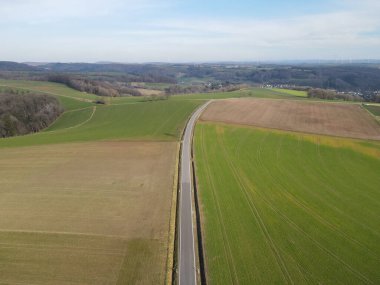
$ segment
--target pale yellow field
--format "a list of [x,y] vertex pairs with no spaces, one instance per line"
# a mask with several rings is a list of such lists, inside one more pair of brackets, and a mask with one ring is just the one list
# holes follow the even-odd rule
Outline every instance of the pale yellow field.
[[155,90],[142,88],[136,88],[143,96],[160,95],[164,94],[164,92],[159,90]]
[[172,191],[177,142],[98,142],[94,143],[68,144],[32,147],[0,149],[0,284],[157,284],[164,283],[165,278]]

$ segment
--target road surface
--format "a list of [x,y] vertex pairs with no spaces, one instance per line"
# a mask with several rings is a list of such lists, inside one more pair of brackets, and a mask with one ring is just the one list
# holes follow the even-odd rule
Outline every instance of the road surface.
[[192,285],[197,284],[197,276],[194,227],[195,229],[196,227],[193,220],[193,205],[192,200],[193,194],[192,181],[193,183],[192,166],[192,159],[191,154],[193,133],[194,127],[198,118],[211,101],[209,101],[196,110],[188,122],[185,131],[182,145],[181,162],[180,185],[180,192],[179,209],[180,213],[179,228],[179,285]]

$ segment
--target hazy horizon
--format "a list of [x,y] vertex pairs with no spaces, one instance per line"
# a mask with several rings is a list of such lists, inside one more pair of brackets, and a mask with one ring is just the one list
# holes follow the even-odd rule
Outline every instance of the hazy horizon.
[[63,2],[54,0],[2,0],[0,12],[0,29],[3,38],[0,53],[0,60],[23,62],[85,62],[150,63],[154,62],[167,63],[209,63],[232,62],[331,61],[380,60],[380,2],[375,0],[332,0],[310,1],[293,0],[287,1],[273,0],[264,2],[255,0],[220,1],[146,0],[139,1],[123,0],[67,0]]

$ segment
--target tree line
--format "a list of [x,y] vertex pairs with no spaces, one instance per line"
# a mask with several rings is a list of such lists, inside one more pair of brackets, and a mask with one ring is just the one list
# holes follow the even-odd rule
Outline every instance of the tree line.
[[339,93],[334,90],[325,89],[317,88],[311,88],[307,90],[308,97],[311,98],[315,98],[329,100],[334,100],[353,101],[363,101],[362,97],[351,95],[352,94]]
[[85,92],[101,96],[111,97],[130,96],[143,96],[138,90],[117,84],[112,84],[108,82],[91,80],[91,79],[76,77],[65,74],[52,74],[47,76],[47,81],[52,82],[64,84],[69,87],[82,92]]

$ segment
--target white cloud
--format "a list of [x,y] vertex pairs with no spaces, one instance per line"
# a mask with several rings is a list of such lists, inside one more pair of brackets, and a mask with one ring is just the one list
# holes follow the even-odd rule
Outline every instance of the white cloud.
[[155,4],[153,0],[140,0],[136,1],[130,0],[1,0],[0,17],[0,21],[25,22],[30,23],[53,22],[60,20],[75,18],[81,18],[112,15],[115,12],[121,9],[131,11],[145,9]]
[[[304,15],[296,17],[264,20],[252,19],[234,19],[226,17],[219,19],[214,17],[198,18],[181,15],[164,18],[159,16],[154,19],[143,17],[131,25],[127,19],[123,24],[92,31],[70,31],[63,34],[58,33],[33,35],[23,35],[23,37],[9,37],[2,44],[0,58],[17,60],[22,53],[29,57],[19,60],[64,61],[90,61],[107,60],[132,62],[141,61],[197,61],[222,60],[294,59],[367,58],[380,58],[380,0],[361,0],[360,2],[352,0],[335,0],[341,3],[340,11],[311,15]],[[71,0],[59,1],[37,0],[5,0],[1,5],[0,18],[13,11],[12,19],[23,16],[34,21],[44,19],[49,22],[55,19],[107,16],[109,20],[119,8],[125,13],[169,2],[171,0],[147,0],[141,1],[123,0]],[[16,13],[16,9],[24,11]],[[161,10],[157,9],[157,16]]]

